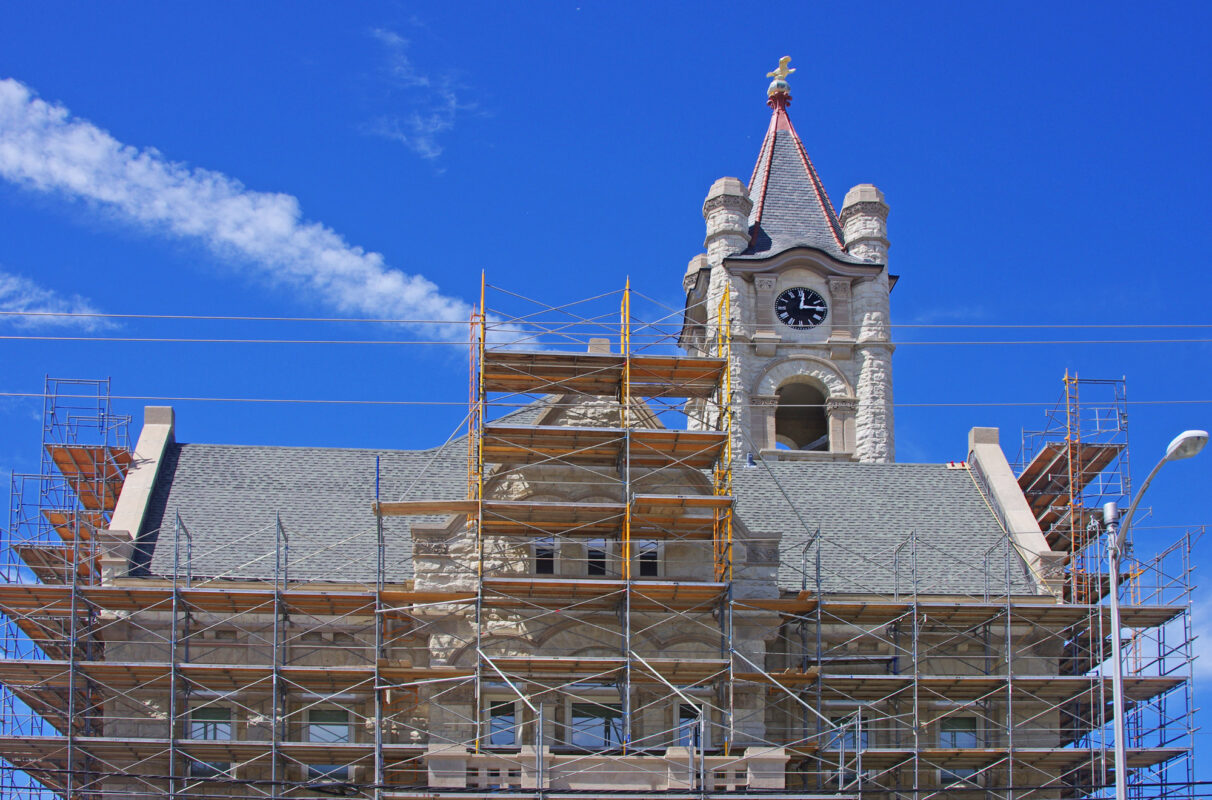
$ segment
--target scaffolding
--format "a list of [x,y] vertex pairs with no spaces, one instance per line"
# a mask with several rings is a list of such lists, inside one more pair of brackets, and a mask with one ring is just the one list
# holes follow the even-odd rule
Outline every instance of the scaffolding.
[[[107,528],[131,460],[128,417],[112,412],[109,380],[61,379],[47,377],[44,383],[39,471],[11,476],[10,515],[0,555],[6,585],[37,584],[56,587],[69,614],[47,617],[10,613],[3,618],[0,651],[4,660],[39,662],[55,660],[64,665],[66,692],[23,692],[5,683],[0,688],[0,734],[6,737],[62,737],[68,742],[95,732],[95,721],[85,709],[96,702],[98,689],[81,665],[104,658],[101,644],[92,633],[95,618],[78,594],[82,586],[99,580],[99,552],[97,532]],[[7,761],[0,765],[0,795],[11,797],[39,794],[38,783]],[[62,784],[73,792],[76,772],[87,774],[92,765],[86,757],[78,761],[71,753]]]
[[[1015,800],[1108,796],[1111,773],[1108,614],[1097,559],[1066,559],[1059,576],[1029,571],[980,474],[960,464],[991,510],[988,550],[978,559],[959,560],[927,531],[903,530],[886,553],[862,552],[797,509],[774,471],[760,473],[788,501],[787,532],[798,528],[806,543],[793,555],[749,529],[735,511],[737,479],[734,449],[751,450],[736,424],[732,293],[717,294],[693,356],[677,352],[683,314],[631,289],[556,306],[484,284],[471,323],[468,415],[444,447],[418,453],[415,470],[393,483],[390,451],[374,457],[372,502],[342,529],[316,536],[270,507],[239,535],[174,512],[125,549],[105,534],[121,479],[132,463],[123,426],[90,428],[49,382],[44,470],[69,491],[15,492],[0,600],[4,621],[0,739],[5,797],[78,799],[355,796],[376,798],[515,796],[890,798],[987,797]],[[1193,532],[1148,562],[1129,561],[1122,612],[1128,640],[1132,796],[1181,797],[1190,793],[1190,560]],[[841,555],[863,566],[841,587],[825,567]],[[935,584],[940,565],[971,589],[944,594]],[[1061,437],[1061,452],[1083,458],[1095,439],[1083,428],[1080,448]],[[1041,500],[1029,490],[1032,508],[1063,517],[1058,499]],[[1047,533],[1055,550],[1076,539],[1070,525]]]
[[[1109,594],[1106,547],[1101,521],[1102,507],[1109,501],[1126,507],[1132,498],[1129,452],[1129,422],[1126,379],[1084,379],[1065,371],[1061,399],[1046,412],[1043,428],[1023,431],[1018,482],[1052,550],[1060,553],[1064,598],[1100,611]],[[1129,749],[1142,750],[1155,746],[1176,749],[1175,757],[1131,772],[1129,778],[1129,797],[1189,797],[1194,776],[1191,623],[1189,611],[1161,625],[1131,629],[1124,642],[1124,673],[1128,680],[1147,675],[1175,681],[1172,689],[1154,696],[1134,699],[1127,712],[1126,737]],[[1121,603],[1190,607],[1191,548],[1204,531],[1191,529],[1144,563],[1132,554],[1119,581]],[[1091,734],[1090,744],[1110,748],[1110,730]],[[1101,630],[1102,620],[1091,618],[1087,623],[1090,630]],[[1069,646],[1076,652],[1088,648],[1088,642],[1076,641]],[[1098,664],[1107,656],[1098,652]],[[1088,668],[1084,657],[1076,661]]]

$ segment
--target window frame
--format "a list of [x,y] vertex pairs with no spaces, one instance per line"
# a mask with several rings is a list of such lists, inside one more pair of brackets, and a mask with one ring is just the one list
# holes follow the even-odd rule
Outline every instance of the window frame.
[[[938,746],[942,749],[973,749],[981,747],[980,734],[980,721],[978,717],[966,715],[964,716],[950,716],[940,719],[938,725]],[[939,785],[944,787],[959,786],[979,786],[978,769],[970,767],[957,767],[955,768],[939,768],[938,773]],[[971,735],[970,743],[966,743],[958,737]]]
[[[520,713],[519,702],[515,699],[500,697],[489,697],[485,699],[484,726],[484,735],[485,747],[492,749],[519,749],[522,745],[522,733],[523,721]],[[511,709],[510,714],[512,722],[507,730],[512,734],[512,741],[508,743],[494,743],[491,738],[498,732],[494,727],[494,710],[506,706]]]
[[[341,744],[352,743],[354,724],[349,709],[330,707],[308,708],[305,718],[305,741],[324,744]],[[348,764],[306,764],[306,775],[308,780],[328,780],[336,782],[344,782],[350,780],[350,768]],[[344,728],[343,738],[315,738],[316,726],[335,726],[339,724]],[[313,721],[313,717],[326,713],[343,715],[345,721],[342,723]]]
[[[589,539],[584,541],[585,564],[585,576],[593,578],[608,578],[611,559],[611,540],[604,538],[597,537]],[[601,562],[600,571],[595,570],[594,563],[598,560],[590,557],[592,552],[601,552]],[[598,542],[602,543],[600,548],[593,546]]]
[[[633,569],[636,576],[643,578],[659,578],[664,577],[664,542],[657,540],[640,539],[632,542],[634,564]],[[646,564],[652,564],[654,568],[652,574],[645,574],[645,568]],[[649,553],[653,553],[652,559],[648,562],[644,556]]]
[[[559,543],[554,535],[537,537],[531,542],[531,565],[532,573],[537,576],[554,576],[559,574]],[[550,550],[550,571],[544,571],[540,569],[541,560],[547,558],[540,555],[541,551]]]
[[[192,741],[233,741],[235,732],[235,721],[232,707],[227,706],[205,705],[188,708],[185,724],[185,738]],[[190,757],[188,770],[191,777],[206,778],[229,774],[232,762],[222,761],[204,761]],[[225,726],[227,735],[205,735],[213,731],[211,726]],[[224,719],[196,719],[201,714],[215,714],[223,712]],[[196,725],[204,726],[197,729]],[[204,735],[194,735],[200,732]],[[217,727],[213,732],[218,733]]]
[[[605,752],[621,749],[624,745],[624,738],[622,704],[591,701],[575,701],[570,698],[568,702],[564,742],[565,746],[591,752]],[[598,736],[598,742],[593,744],[579,743],[576,736],[588,732],[577,727],[577,709],[586,709],[592,712],[585,718],[602,720],[604,736]],[[617,742],[612,738],[610,734],[617,734]]]
[[[711,749],[711,730],[712,726],[710,706],[704,701],[689,703],[679,698],[675,702],[673,711],[674,719],[674,737],[672,746],[703,750]],[[695,738],[698,733],[697,723],[693,728],[689,728],[690,736],[686,736],[688,729],[683,723],[692,718],[683,716],[683,712],[688,709],[694,712],[693,719],[697,720],[701,713],[704,722],[702,729],[702,742],[696,745]]]

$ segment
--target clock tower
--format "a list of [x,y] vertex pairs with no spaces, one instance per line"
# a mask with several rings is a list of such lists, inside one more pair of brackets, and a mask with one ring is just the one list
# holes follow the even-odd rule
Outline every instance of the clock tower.
[[[861,184],[848,191],[839,217],[789,117],[788,57],[783,58],[768,89],[771,120],[748,186],[736,178],[722,178],[713,184],[702,207],[707,229],[705,252],[690,260],[684,279],[686,303],[681,345],[690,354],[715,355],[719,326],[730,326],[735,450],[768,459],[893,462],[894,451],[889,294],[895,279],[887,270],[886,204],[882,193],[872,184]],[[715,426],[716,404],[704,402],[688,407],[692,426]]]

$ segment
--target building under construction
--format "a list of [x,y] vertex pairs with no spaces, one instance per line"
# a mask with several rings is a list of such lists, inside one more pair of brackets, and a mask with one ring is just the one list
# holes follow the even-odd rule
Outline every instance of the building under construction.
[[[856,186],[836,215],[789,119],[785,63],[767,92],[773,114],[752,178],[717,180],[706,200],[707,252],[692,259],[684,277],[685,307],[669,308],[631,289],[558,306],[485,285],[471,322],[468,416],[442,445],[410,451],[212,445],[177,442],[173,409],[149,406],[133,448],[104,382],[47,381],[41,472],[17,477],[3,549],[0,786],[9,798],[545,797],[1058,798],[1106,796],[1113,774],[1107,580],[1090,508],[1129,494],[1123,383],[1065,380],[1065,400],[1026,444],[1017,476],[991,428],[973,428],[959,461],[933,465],[894,462],[885,203],[873,185]],[[1151,561],[1127,560],[1122,602],[1131,797],[1191,796],[1189,534]]]

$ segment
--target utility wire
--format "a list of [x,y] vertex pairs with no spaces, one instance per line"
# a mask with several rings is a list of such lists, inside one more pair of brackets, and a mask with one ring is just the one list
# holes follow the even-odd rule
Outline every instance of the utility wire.
[[[390,324],[411,325],[467,325],[466,319],[445,320],[423,319],[345,317],[304,317],[249,315],[221,315],[157,314],[0,310],[0,317],[25,318],[126,319],[212,321],[241,321]],[[1212,323],[1019,323],[1015,324],[993,323],[888,323],[888,328],[938,329],[1195,329],[1212,328]],[[539,320],[527,321],[531,325],[557,324]],[[617,327],[617,322],[603,320],[602,324],[611,324]],[[569,321],[561,320],[560,325]]]
[[[217,397],[209,396],[152,396],[107,394],[110,400],[170,402],[211,402],[289,404],[405,406],[452,406],[465,407],[468,401],[340,399],[300,398]],[[1056,406],[1056,401],[1040,402],[959,401],[955,402],[894,402],[894,408],[956,408],[1009,407],[1048,408]],[[96,400],[96,395],[91,395],[36,392],[0,392],[0,398],[38,398],[83,399]],[[1204,399],[1154,400],[1127,400],[1125,404],[1144,406],[1188,405],[1212,405],[1212,398]],[[526,408],[531,403],[495,403],[494,408]],[[782,407],[813,408],[824,408],[822,404],[795,404]],[[549,403],[544,407],[556,407],[561,404]],[[752,407],[757,404],[732,404]]]
[[[466,347],[467,341],[451,340],[423,340],[299,339],[154,337],[82,336],[52,336],[11,334],[0,336],[0,340],[17,341],[76,342],[137,343],[230,344],[291,344],[314,345],[440,345]],[[879,343],[900,347],[929,346],[985,346],[998,345],[1039,346],[1189,344],[1212,344],[1212,338],[1162,338],[1158,339],[1090,339],[1012,340],[958,340],[920,341],[904,340]],[[535,348],[542,348],[544,343],[535,339]],[[499,346],[508,347],[509,342],[502,342]],[[536,336],[545,333],[536,330]],[[659,342],[665,337],[660,337],[655,340]]]

